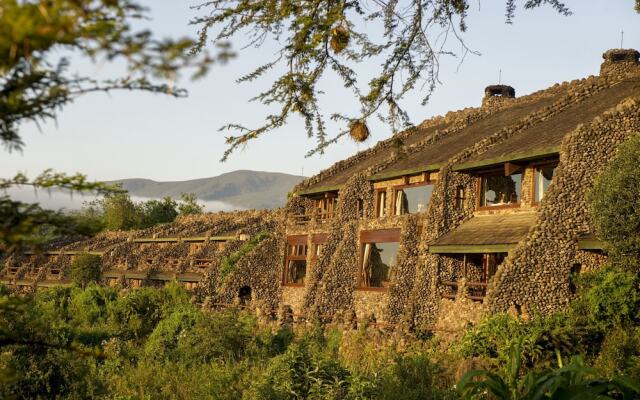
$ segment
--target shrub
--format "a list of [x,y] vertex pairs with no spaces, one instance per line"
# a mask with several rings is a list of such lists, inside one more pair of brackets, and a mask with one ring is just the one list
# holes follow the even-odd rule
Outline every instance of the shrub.
[[627,267],[637,270],[640,265],[640,213],[640,160],[640,135],[634,135],[620,147],[617,155],[598,178],[588,196],[592,215],[597,234],[606,244],[606,250],[614,264],[623,263]]
[[148,338],[144,348],[145,353],[148,357],[158,359],[174,359],[176,355],[174,351],[178,345],[179,338],[183,335],[195,324],[199,314],[197,310],[192,307],[185,307],[185,308],[177,310],[159,322]]
[[100,281],[102,275],[101,270],[102,265],[100,256],[86,253],[80,254],[75,257],[70,266],[70,279],[77,285],[84,288],[90,283],[95,283]]
[[609,379],[619,375],[625,375],[640,382],[640,328],[636,327],[628,329],[616,328],[608,332],[602,344],[599,355],[595,361],[595,366],[603,372]]
[[195,322],[192,328],[188,330],[179,338],[178,349],[183,361],[191,364],[198,363],[209,363],[215,360],[224,360],[237,361],[241,360],[256,342],[256,337],[259,331],[255,317],[245,313],[230,310],[206,314],[202,314]]
[[608,266],[582,276],[578,283],[580,295],[572,304],[572,313],[575,319],[593,328],[603,332],[614,327],[624,326],[633,323],[637,323],[640,316],[640,294],[639,290],[640,280],[635,273],[620,270],[614,267]]

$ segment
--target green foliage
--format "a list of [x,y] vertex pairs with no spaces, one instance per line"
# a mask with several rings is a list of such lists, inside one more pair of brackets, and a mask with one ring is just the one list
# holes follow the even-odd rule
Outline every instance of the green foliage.
[[[92,223],[94,227],[103,227],[109,230],[123,230],[142,229],[152,227],[159,224],[173,222],[179,213],[178,209],[185,204],[174,201],[169,197],[159,200],[153,199],[141,202],[133,202],[127,192],[117,192],[105,195],[103,199],[94,201],[87,204],[82,211],[73,215],[80,221],[87,221],[87,223]],[[188,209],[195,213],[194,205],[188,207]]]
[[222,261],[220,266],[219,273],[222,279],[223,279],[234,271],[235,271],[236,265],[239,260],[247,254],[254,250],[261,242],[271,236],[268,232],[261,232],[253,237],[241,246],[238,250],[233,253],[229,255]]
[[244,399],[293,399],[342,399],[346,397],[348,387],[347,382],[350,373],[334,358],[324,357],[313,352],[311,348],[312,344],[306,339],[298,343],[293,343],[285,353],[273,358],[262,375],[245,394]]
[[603,341],[599,354],[594,363],[595,367],[602,371],[609,378],[613,378],[616,376],[627,376],[640,382],[640,327],[634,327],[632,328],[615,328],[610,330],[606,335]]
[[[98,91],[125,90],[142,90],[180,96],[186,94],[169,84],[181,70],[194,68],[194,77],[202,76],[214,60],[206,55],[199,57],[187,52],[194,42],[184,38],[176,40],[159,40],[154,38],[150,31],[134,31],[132,26],[147,15],[147,10],[132,0],[53,0],[46,2],[7,0],[2,3],[0,22],[0,140],[9,150],[22,148],[23,144],[17,128],[22,124],[29,121],[37,122],[55,118],[57,111],[82,94]],[[122,77],[104,81],[97,81],[91,77],[76,75],[76,71],[69,71],[69,58],[59,56],[61,50],[72,53],[75,59],[84,59],[91,61],[106,60],[111,62],[122,61],[126,72]],[[224,60],[230,55],[222,48],[219,59]]]
[[151,227],[152,226],[163,223],[173,222],[178,214],[176,208],[179,204],[169,197],[166,197],[162,200],[149,200],[141,204],[141,209],[140,211],[142,215],[140,225],[141,228]]
[[153,358],[166,358],[171,359],[175,357],[174,352],[178,345],[179,338],[187,332],[196,322],[199,313],[192,307],[187,307],[176,310],[158,323],[147,339],[144,350],[147,356]]
[[481,370],[471,370],[460,381],[457,388],[461,395],[462,399],[473,399],[484,398],[488,392],[492,398],[504,400],[583,399],[633,399],[640,395],[640,384],[631,380],[622,378],[616,378],[609,380],[600,378],[597,370],[586,367],[581,357],[573,357],[569,364],[564,366],[560,363],[560,368],[536,373],[532,371],[522,374],[521,343],[517,341],[511,345],[507,362],[503,374]]
[[[223,157],[224,161],[236,149],[268,132],[284,126],[292,115],[298,116],[304,120],[308,136],[317,139],[318,145],[311,153],[322,152],[328,146],[349,133],[349,125],[355,121],[365,122],[369,118],[377,116],[387,122],[393,131],[412,125],[409,116],[401,106],[401,99],[414,89],[424,92],[423,103],[427,102],[438,81],[438,63],[441,55],[454,55],[461,44],[462,53],[470,52],[459,35],[446,35],[452,31],[465,31],[467,11],[473,2],[469,0],[438,0],[382,1],[371,3],[364,0],[349,1],[283,0],[213,0],[203,4],[204,16],[193,21],[201,28],[197,51],[206,47],[213,38],[213,44],[222,43],[239,35],[250,34],[251,40],[248,47],[259,47],[266,43],[275,44],[278,49],[273,57],[248,74],[239,78],[239,82],[252,83],[258,79],[274,76],[271,87],[253,97],[269,107],[278,106],[277,111],[268,115],[259,127],[248,127],[242,124],[230,124],[222,128],[233,131],[233,135],[227,137],[228,148]],[[344,114],[340,109],[333,114],[323,115],[319,103],[323,78],[333,73],[342,81],[345,91],[349,92],[359,104],[359,113],[355,115]],[[571,11],[559,0],[528,0],[524,2],[525,10],[549,5],[562,14],[569,15]],[[364,82],[354,69],[362,61],[381,65],[367,77],[369,82]],[[326,122],[330,119],[343,124],[343,129],[334,137],[327,137]],[[515,0],[505,0],[507,22],[511,22],[516,9]],[[458,46],[448,46],[446,36],[454,37]],[[337,92],[329,96],[342,96]],[[283,71],[273,75],[272,71]]]
[[178,204],[178,209],[179,215],[193,215],[202,214],[204,210],[204,205],[198,204],[197,199],[194,193],[182,193],[180,202]]
[[124,230],[135,229],[141,225],[142,216],[139,210],[130,198],[128,194],[124,193],[117,193],[115,194],[105,196],[101,204],[103,211],[103,215],[105,227],[110,230]]
[[640,171],[638,167],[640,163],[640,135],[634,135],[619,147],[617,155],[597,178],[588,196],[591,212],[598,237],[606,242],[606,250],[613,264],[621,264],[637,272],[640,265],[640,214]]
[[527,366],[531,367],[535,366],[547,368],[555,364],[558,355],[568,356],[586,351],[588,335],[584,333],[582,327],[573,323],[567,316],[560,314],[544,318],[540,315],[530,321],[519,320],[507,314],[497,314],[489,317],[481,323],[467,331],[459,341],[454,345],[453,351],[466,358],[480,357],[493,360],[495,364],[504,365],[512,356],[512,348],[515,341],[519,341],[518,345],[521,356]]
[[85,287],[90,283],[96,283],[100,281],[102,274],[101,268],[102,270],[101,256],[87,253],[83,253],[76,256],[71,263],[70,268],[70,278],[77,286]]
[[578,283],[581,295],[572,303],[572,312],[575,319],[584,323],[597,330],[603,332],[615,327],[628,326],[640,322],[640,280],[637,274],[613,267],[608,266],[587,274],[583,274]]

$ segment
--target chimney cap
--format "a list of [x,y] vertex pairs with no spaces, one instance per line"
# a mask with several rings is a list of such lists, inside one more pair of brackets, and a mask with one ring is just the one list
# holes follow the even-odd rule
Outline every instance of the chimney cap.
[[638,63],[640,59],[640,52],[634,49],[611,49],[603,53],[602,57],[606,61],[614,63],[621,62],[629,62]]
[[515,89],[508,85],[490,85],[485,88],[485,97],[496,97],[511,98],[515,98]]

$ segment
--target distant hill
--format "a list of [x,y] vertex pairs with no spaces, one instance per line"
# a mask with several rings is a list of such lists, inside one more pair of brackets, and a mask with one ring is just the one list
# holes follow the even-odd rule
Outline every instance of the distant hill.
[[291,191],[294,186],[301,181],[304,177],[280,173],[243,170],[239,170],[213,177],[185,181],[165,182],[158,182],[147,179],[126,179],[109,182],[110,183],[118,183],[132,195],[141,197],[158,198],[169,196],[175,199],[179,198],[181,193],[194,193],[199,199],[207,201],[221,201],[240,208],[272,209],[285,205],[287,193]]

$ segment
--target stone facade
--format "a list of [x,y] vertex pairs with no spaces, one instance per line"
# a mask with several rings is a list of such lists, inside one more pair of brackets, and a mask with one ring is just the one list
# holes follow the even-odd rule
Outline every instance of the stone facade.
[[[607,261],[601,250],[580,250],[580,239],[594,233],[584,197],[597,175],[616,153],[617,146],[640,129],[640,70],[637,51],[613,50],[605,53],[600,75],[561,84],[517,99],[513,87],[488,87],[482,106],[438,116],[335,165],[298,185],[283,210],[224,213],[181,220],[173,224],[134,233],[106,233],[91,240],[72,243],[42,255],[14,255],[5,259],[0,273],[10,277],[9,283],[27,282],[24,287],[53,279],[52,272],[56,270],[62,283],[74,251],[102,251],[104,271],[122,273],[109,279],[131,285],[151,284],[168,272],[179,278],[200,274],[194,293],[208,305],[240,303],[260,310],[260,314],[284,320],[316,318],[326,322],[376,321],[405,329],[454,331],[476,323],[488,312],[523,310],[550,313],[566,307],[573,294],[571,274],[596,269]],[[462,245],[458,252],[436,253],[439,241],[480,217],[528,213],[536,222],[515,242],[479,250]],[[367,289],[359,284],[364,233],[399,229],[398,250],[389,285]],[[480,179],[487,170],[522,173],[518,203],[499,207],[480,207]],[[478,126],[482,127],[469,142],[448,154],[447,159],[422,170],[418,167],[394,171],[395,165],[405,165],[409,156],[431,149]],[[427,184],[433,187],[427,209],[415,214],[396,215],[396,194],[403,188]],[[301,238],[307,249],[304,285],[285,282],[285,263],[289,237]],[[545,145],[525,135],[536,127],[563,130],[558,146],[544,152],[525,153]],[[552,182],[541,201],[536,201],[535,185],[537,162],[550,162],[557,164]],[[508,254],[495,271],[467,268],[467,253]],[[270,236],[248,249],[246,240],[266,231]],[[355,171],[337,187],[325,184],[350,171]],[[319,204],[331,198],[331,213],[318,214]],[[223,264],[233,256],[237,259],[231,271],[220,272]],[[378,207],[380,193],[387,195],[384,212]],[[316,252],[317,238],[322,237],[322,251]],[[608,96],[605,106],[597,102],[603,94]],[[629,95],[614,97],[618,87]],[[475,284],[482,296],[470,292]],[[558,125],[546,126],[551,121],[559,121]]]

